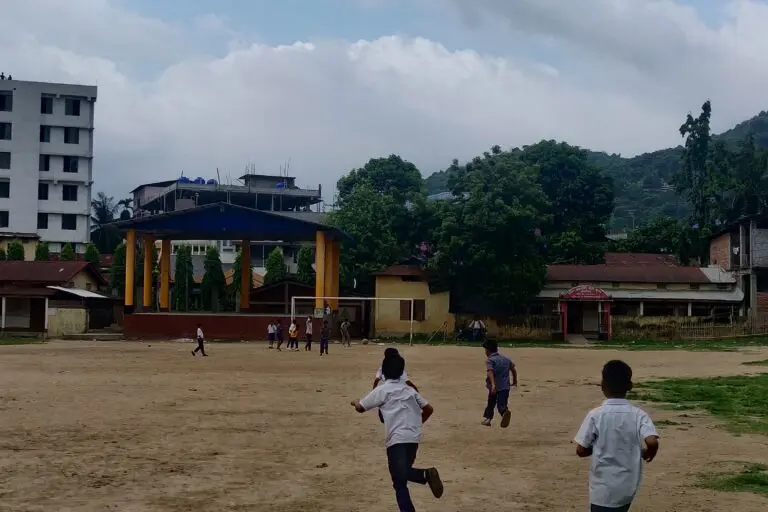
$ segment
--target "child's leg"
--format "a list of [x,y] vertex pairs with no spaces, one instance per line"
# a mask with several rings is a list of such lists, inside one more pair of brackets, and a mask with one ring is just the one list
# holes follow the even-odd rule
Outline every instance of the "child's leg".
[[493,419],[494,413],[494,409],[496,405],[496,395],[492,395],[489,393],[486,407],[484,413],[484,418],[489,420]]
[[409,491],[407,486],[412,468],[412,462],[410,459],[410,449],[408,444],[396,444],[387,448],[387,452],[388,466],[396,496],[399,512],[415,512],[415,508],[411,499]]
[[510,425],[511,419],[511,412],[508,407],[508,405],[510,390],[498,390],[496,398],[497,402],[496,401],[497,408],[502,418],[500,425],[502,428],[506,428]]

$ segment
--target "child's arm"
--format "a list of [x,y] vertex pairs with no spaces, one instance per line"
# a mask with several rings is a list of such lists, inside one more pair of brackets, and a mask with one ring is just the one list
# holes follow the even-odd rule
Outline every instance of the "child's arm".
[[361,405],[359,400],[355,400],[351,402],[351,404],[355,409],[358,413],[362,413],[366,412],[366,409]]
[[385,396],[381,393],[379,389],[374,389],[363,398],[359,400],[352,401],[351,404],[358,413],[363,413],[369,410],[377,408],[383,405]]
[[488,369],[487,372],[490,383],[491,388],[490,389],[491,394],[495,394],[496,392],[496,386],[495,377],[493,369]]
[[512,376],[512,386],[515,387],[518,385],[518,376],[516,368],[514,364],[513,363],[510,367],[510,371]]
[[422,409],[422,423],[424,423],[431,417],[434,412],[434,410],[432,406],[428,404],[426,404]]
[[659,447],[659,436],[654,424],[648,415],[643,411],[641,411],[640,422],[640,437],[644,440],[645,446],[642,451],[642,458],[647,462],[651,462],[657,454]]
[[416,386],[412,381],[408,380],[406,380],[406,385],[407,385],[413,389],[417,392],[419,392],[418,388]]
[[591,456],[593,452],[593,445],[598,436],[592,412],[589,412],[585,418],[574,440],[576,444],[576,455],[582,458]]
[[373,382],[373,384],[372,389],[376,389],[381,379],[378,377],[376,377]]
[[649,463],[655,458],[658,452],[659,446],[659,436],[647,436],[644,440],[646,447],[642,451],[642,456],[645,461]]

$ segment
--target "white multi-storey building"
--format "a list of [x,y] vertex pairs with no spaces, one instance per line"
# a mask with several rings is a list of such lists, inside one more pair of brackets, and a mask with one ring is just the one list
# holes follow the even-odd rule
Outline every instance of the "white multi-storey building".
[[94,110],[98,87],[91,86],[22,81],[3,79],[0,83],[0,233],[37,234],[42,241],[48,242],[51,252],[59,252],[64,243],[71,243],[77,252],[83,252],[90,236],[90,222],[94,120]]

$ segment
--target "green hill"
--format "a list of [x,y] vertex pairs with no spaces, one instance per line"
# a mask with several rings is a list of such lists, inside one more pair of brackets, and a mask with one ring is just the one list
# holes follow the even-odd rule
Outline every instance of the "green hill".
[[[616,203],[612,225],[614,229],[630,228],[635,223],[639,223],[658,215],[666,215],[677,218],[683,217],[688,212],[686,202],[679,198],[669,183],[678,169],[683,147],[679,146],[627,158],[614,154],[587,150],[589,160],[597,166],[608,176],[612,177],[616,186]],[[734,143],[742,140],[749,134],[754,135],[757,145],[762,148],[768,148],[768,112],[764,111],[716,137]],[[447,174],[444,170],[433,174],[426,179],[428,194],[446,191]]]

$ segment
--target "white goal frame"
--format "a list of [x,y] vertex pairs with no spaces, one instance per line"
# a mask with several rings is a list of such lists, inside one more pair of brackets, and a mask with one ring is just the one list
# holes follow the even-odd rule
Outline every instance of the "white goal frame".
[[411,298],[377,297],[328,297],[306,296],[293,296],[291,299],[291,320],[295,322],[296,316],[296,300],[321,300],[325,301],[330,300],[335,300],[339,301],[343,300],[354,301],[406,301],[410,302],[409,338],[409,346],[413,346],[414,324],[414,306],[417,299]]

